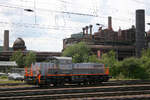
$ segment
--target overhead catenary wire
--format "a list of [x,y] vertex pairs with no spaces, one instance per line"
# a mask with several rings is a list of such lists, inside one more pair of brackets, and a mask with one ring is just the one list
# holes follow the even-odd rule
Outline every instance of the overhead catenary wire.
[[[73,11],[65,11],[67,10],[62,11],[62,9],[60,7],[60,5],[68,5],[66,6],[70,8],[68,9],[73,8],[74,8],[77,10],[79,8],[80,8],[77,14],[79,15],[82,15],[82,12],[79,14],[78,14],[82,8],[82,10],[87,10],[92,12],[96,12],[94,10],[96,9],[91,9],[94,7],[92,5],[87,7],[85,7],[87,6],[83,7],[79,4],[74,5],[72,2],[67,3],[69,2],[68,1],[64,0],[62,0],[67,2],[62,3],[64,4],[58,4],[53,2],[49,3],[51,2],[45,2],[44,0],[45,3],[44,4],[48,4],[55,7],[60,9],[60,10],[55,11],[58,13],[75,12]],[[28,5],[34,4],[34,2],[35,0],[29,0],[31,1],[27,0],[16,0],[18,1],[25,2],[22,4],[25,4],[27,2],[32,2]],[[19,5],[13,5],[17,8],[20,8],[18,7],[23,8],[27,8],[34,9],[34,7],[30,6],[24,6],[20,7]],[[37,11],[48,11],[49,12],[50,11],[55,12],[53,9],[53,11],[48,9],[40,8],[36,7],[38,8]],[[37,7],[40,3],[40,6],[42,2],[43,4],[43,1],[41,2],[38,0],[36,0],[37,3],[36,2]],[[12,8],[12,4],[4,4],[8,6],[6,7],[10,7],[11,6]],[[86,11],[88,14],[88,15],[95,15],[91,13],[92,14],[89,14],[90,13]],[[75,14],[77,13],[69,13],[71,14]],[[75,8],[75,6],[79,6],[77,7]],[[87,15],[86,13],[85,16],[87,16]],[[58,1],[60,0],[55,0]],[[84,12],[83,14],[84,16]],[[57,4],[57,7],[56,6]],[[59,11],[61,12],[58,12]]]
[[[5,27],[6,24],[7,25],[13,25],[19,27],[33,28],[46,29],[50,29],[63,30],[72,30],[76,28],[74,27],[60,26],[56,25],[57,26],[47,25],[42,25],[35,23],[37,24],[24,23],[20,23],[10,22],[12,23],[4,21],[0,21],[1,24],[5,24],[4,26],[0,26],[1,27]],[[117,20],[122,22],[127,23],[127,20],[120,19],[118,18],[114,18],[114,20]],[[106,19],[109,17],[103,17],[99,16],[99,18],[103,18]],[[79,25],[78,27],[80,27]]]
[[[137,0],[132,0],[135,2],[141,4],[147,4],[145,5],[150,4],[150,2],[145,2]],[[148,1],[149,0],[147,0],[147,1]]]
[[[35,24],[23,23],[16,23],[12,22],[12,23],[1,21],[0,22],[2,24],[9,25],[13,25],[19,27],[33,28],[46,29],[53,29],[66,30],[71,30],[74,28],[70,27],[68,27],[64,26],[66,27],[62,26],[58,26],[60,27],[56,26],[44,25]],[[4,27],[5,26],[0,26],[0,27]]]
[[[36,17],[37,16],[36,13],[38,11],[44,11],[58,13],[66,14],[71,15],[85,16],[92,17],[102,18],[106,18],[108,17],[103,17],[98,15],[90,14],[83,13],[73,12],[65,11],[61,10],[63,11],[55,10],[40,8],[36,8],[36,2],[34,2],[34,7],[33,8],[35,15],[35,24],[37,24],[36,21],[37,20]],[[18,7],[20,6],[12,6],[4,5],[0,4],[0,6],[5,7],[11,8],[20,9],[24,10],[26,7],[24,6]],[[116,20],[124,22],[128,21],[130,20],[126,20],[119,18],[115,18],[113,17],[114,20]],[[21,25],[26,27],[27,26],[31,26],[32,28],[32,25],[30,24],[27,25],[26,23],[25,25],[23,24]],[[40,25],[35,26],[34,24],[34,27],[44,27]],[[59,27],[61,26],[57,26],[55,27]],[[65,20],[64,17],[63,19]],[[49,29],[48,26],[47,28]],[[51,30],[51,27],[50,28]]]
[[35,25],[36,23],[36,19],[37,21],[36,16],[36,0],[34,0],[34,8],[35,20]]
[[[73,5],[72,3],[64,0],[57,0],[57,1],[64,1],[65,4],[71,4],[71,7]],[[146,3],[138,0],[132,0],[138,3],[143,3],[143,4],[147,4]],[[42,10],[42,11],[52,11],[48,9],[40,8],[38,10]],[[32,0],[31,1],[28,0],[21,0],[25,2],[31,2],[31,3],[34,3],[34,1]],[[45,2],[45,1],[43,2],[44,1],[40,2],[38,1],[40,3],[48,4],[49,2]],[[12,7],[12,8],[19,8],[19,6],[18,7],[15,7],[13,6],[13,7],[12,6],[7,6],[7,7]],[[111,10],[119,10],[115,8],[111,8]],[[82,9],[82,7],[80,5],[76,5],[76,6],[80,6],[81,7],[80,9]],[[56,4],[52,4],[52,7],[54,5],[56,6]],[[1,5],[6,7],[6,5]],[[89,7],[85,8],[88,9]],[[26,8],[27,6],[24,6]],[[93,9],[93,12],[95,9]],[[92,2],[94,2],[93,0]],[[29,8],[31,8],[30,6]],[[17,1],[20,1],[20,0]],[[109,6],[107,7],[108,8]],[[97,7],[94,7],[97,8]],[[58,5],[58,6],[60,6]],[[50,4],[51,4],[51,3]],[[75,6],[75,5],[74,5]],[[91,6],[92,7],[92,6]],[[34,9],[34,8],[33,9]],[[105,8],[104,9],[105,9]]]
[[[61,2],[63,2],[61,3],[66,5],[67,3],[68,7],[70,4],[71,8],[73,5],[73,8],[77,8],[75,7],[76,5],[78,9],[79,6],[81,10],[82,8],[80,5],[80,3],[73,4],[71,1],[71,0],[70,1],[62,0],[55,0]],[[38,4],[42,4],[54,6],[57,7],[55,6],[59,7],[58,6],[60,7],[60,5],[56,3],[53,3],[47,2],[43,0],[42,2],[39,0],[37,0],[37,4],[40,3]],[[26,2],[34,3],[34,0],[22,0],[21,2],[28,3]],[[88,7],[84,8],[86,7],[83,8],[88,9],[90,8]],[[21,0],[17,0],[15,1],[19,1]],[[91,6],[92,8],[92,3]]]
[[[79,15],[85,16],[98,17],[105,18],[107,17],[102,17],[98,15],[87,14],[74,12],[60,11],[55,10],[51,10],[38,8],[35,10],[40,10],[53,12],[60,13],[68,14]],[[22,9],[26,9],[24,8],[11,6],[1,5],[0,3],[0,6],[4,7],[15,8]],[[116,18],[114,19],[120,20],[122,18]]]
[[[48,11],[57,13],[70,14],[76,15],[89,16],[93,16],[95,15],[87,14],[73,12],[61,11],[52,10],[44,9],[39,9],[41,8],[36,9],[36,5],[35,0],[34,1],[34,5],[35,19],[35,24],[37,24],[36,21],[36,15],[37,17],[36,12],[38,10],[46,11],[50,12]],[[21,26],[28,27],[29,27],[29,26],[33,28],[37,27],[40,28],[38,27],[42,28],[53,29],[60,29],[60,26],[56,26],[55,28],[53,27],[44,27],[40,25],[34,25],[34,26],[30,24],[26,25],[28,24],[20,24],[16,23],[18,24],[14,23],[2,22],[0,22],[4,24],[4,23],[8,25],[8,24]],[[19,9],[25,10],[25,8],[22,4],[21,7],[17,6],[13,6],[5,5],[0,4],[0,6],[5,7]],[[65,18],[63,16],[64,22],[65,22]],[[65,23],[63,23],[65,24],[67,23]]]
[[[36,4],[34,4],[34,8],[32,9],[36,9],[33,11],[37,12],[35,11],[42,11],[53,12],[58,13],[69,14],[74,15],[85,16],[98,17],[100,16],[92,14],[81,13],[75,12],[65,11],[59,10],[61,11],[57,10],[54,10],[41,8],[35,8]],[[22,6],[23,7],[16,6],[12,6],[4,5],[0,4],[0,6],[5,7],[12,8],[21,9],[25,9],[28,7]]]
[[[73,12],[65,11],[59,10],[61,11],[48,9],[41,8],[37,8],[34,10],[41,11],[53,12],[58,13],[69,14],[78,15],[87,16],[91,16],[96,17],[96,15],[83,13]],[[19,9],[26,9],[26,7],[10,6],[6,5],[4,5],[0,4],[1,7],[5,7]]]

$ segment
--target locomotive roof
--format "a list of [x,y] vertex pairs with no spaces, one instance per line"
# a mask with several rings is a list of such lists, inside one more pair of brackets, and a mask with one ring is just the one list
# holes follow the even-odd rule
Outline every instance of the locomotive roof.
[[92,64],[96,65],[95,64],[101,65],[105,65],[103,63],[99,63],[87,62],[88,63],[84,62],[86,63],[75,63],[78,64],[90,64],[88,65]]
[[61,59],[68,60],[72,60],[72,57],[61,57],[55,56],[51,56],[46,59],[56,59],[60,60]]
[[59,60],[72,60],[72,57],[53,57]]

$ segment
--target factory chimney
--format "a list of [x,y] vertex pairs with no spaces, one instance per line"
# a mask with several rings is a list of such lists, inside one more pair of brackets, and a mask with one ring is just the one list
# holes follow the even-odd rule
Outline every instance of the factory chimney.
[[108,18],[108,29],[111,30],[112,30],[112,19],[110,15]]
[[88,35],[88,26],[85,27],[86,31],[86,35]]
[[145,47],[145,10],[141,9],[137,10],[136,11],[136,56],[138,57],[142,56],[141,55],[142,48],[143,50]]
[[92,29],[93,25],[91,25],[89,26],[90,30],[90,34],[92,37]]
[[4,42],[3,51],[9,51],[9,30],[4,30]]
[[82,28],[83,32],[83,37],[85,34],[85,28]]

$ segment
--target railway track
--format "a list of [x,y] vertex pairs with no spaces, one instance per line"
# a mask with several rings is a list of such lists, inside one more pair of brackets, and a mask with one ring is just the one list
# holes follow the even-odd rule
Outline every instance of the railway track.
[[95,85],[91,86],[81,86],[57,87],[51,87],[47,89],[45,88],[40,88],[34,87],[26,89],[20,89],[2,90],[2,92],[0,88],[0,100],[4,100],[16,99],[20,100],[21,99],[28,99],[32,100],[37,99],[37,100],[50,99],[62,99],[69,98],[67,99],[76,98],[83,98],[83,99],[97,98],[100,100],[136,100],[132,98],[135,98],[136,96],[136,99],[148,100],[150,99],[150,81],[120,81],[120,84],[119,81],[113,81],[111,82],[107,82],[104,86],[103,84],[100,86]]
[[[89,86],[93,87],[98,86],[112,86],[125,85],[129,85],[144,84],[150,84],[150,80],[129,80],[123,81],[120,80],[116,81],[112,81],[106,82],[96,85],[95,84],[91,85],[84,85],[84,87],[89,87]],[[0,86],[12,86],[12,87],[6,88],[8,87],[0,87],[0,91],[6,91],[21,90],[30,90],[33,89],[31,90],[35,89],[39,89],[37,86],[31,86],[25,87],[27,86],[23,87],[14,87],[13,86],[24,85],[28,85],[25,83],[9,83],[5,84],[0,84]],[[83,87],[83,85],[79,85],[71,84],[70,85],[66,85],[59,87],[45,87],[39,88],[41,89],[50,88],[48,89],[59,88],[72,88]]]

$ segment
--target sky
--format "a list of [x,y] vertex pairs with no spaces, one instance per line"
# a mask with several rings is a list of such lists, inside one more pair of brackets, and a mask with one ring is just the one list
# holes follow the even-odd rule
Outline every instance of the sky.
[[[66,38],[70,37],[71,34],[78,33],[82,31],[82,28],[86,26],[91,24],[94,26],[93,31],[96,32],[98,28],[98,26],[96,26],[96,22],[104,25],[104,28],[107,28],[107,20],[108,16],[112,16],[112,25],[114,30],[117,31],[121,26],[121,29],[126,29],[131,28],[132,25],[135,25],[135,11],[138,9],[145,9],[145,16],[146,31],[148,31],[150,27],[146,23],[149,23],[150,15],[149,9],[150,1],[146,0],[0,0],[0,45],[3,45],[4,30],[10,30],[10,42],[9,44],[11,48],[12,46],[14,41],[19,37],[23,38],[26,44],[27,49],[29,50],[42,51],[57,52],[61,52],[61,51],[63,47],[63,39]],[[26,10],[24,9],[30,9],[34,11],[32,12],[24,11]]]

